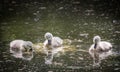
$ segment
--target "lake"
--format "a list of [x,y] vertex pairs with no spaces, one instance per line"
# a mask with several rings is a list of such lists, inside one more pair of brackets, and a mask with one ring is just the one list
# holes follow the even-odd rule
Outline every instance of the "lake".
[[[35,1],[29,0],[3,0],[3,3],[1,3],[0,12],[0,32],[1,30],[0,38],[1,36],[0,45],[0,72],[8,72],[6,71],[15,72],[67,72],[118,72],[120,71],[120,51],[119,47],[120,39],[120,8],[119,2],[111,0],[102,0],[104,1],[96,0],[90,0],[92,1],[86,0],[60,0],[62,1],[57,0],[51,1],[53,0],[33,0]],[[19,58],[15,58],[10,54],[9,49],[9,44],[12,40],[19,39],[26,40],[30,41],[34,43],[42,43],[45,41],[44,34],[47,32],[51,32],[54,36],[58,36],[62,38],[63,40],[68,39],[72,41],[70,45],[73,45],[75,50],[71,50],[67,51],[63,54],[59,55],[59,57],[54,57],[53,62],[54,63],[50,65],[46,65],[44,62],[44,57],[45,55],[41,53],[35,53],[33,59],[29,61],[20,59]],[[88,52],[89,48],[93,42],[93,36],[98,35],[102,38],[103,42],[104,40],[110,42],[113,46],[113,51],[118,54],[115,56],[111,56],[106,59],[102,60],[101,66],[96,68],[92,66],[93,62],[91,57]],[[83,50],[85,51],[81,51],[81,49]]]

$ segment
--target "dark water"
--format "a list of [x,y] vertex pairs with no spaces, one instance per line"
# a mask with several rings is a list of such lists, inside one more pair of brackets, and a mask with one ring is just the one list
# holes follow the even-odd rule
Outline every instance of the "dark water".
[[[120,52],[119,46],[120,40],[120,3],[116,0],[90,0],[92,1],[86,0],[60,0],[62,1],[57,0],[51,1],[53,0],[33,0],[3,0],[0,5],[0,36],[0,72],[4,72],[8,71],[13,72],[43,72],[83,72],[113,72],[119,72],[120,70],[120,58],[119,54],[116,56],[108,57],[107,59],[103,60],[100,67],[96,68],[95,69],[92,65],[92,59],[89,54],[90,53],[79,51],[79,49],[82,49],[88,51],[89,48],[92,43],[92,37],[96,35],[100,35],[102,39],[108,41],[112,43],[114,49],[112,50],[118,53]],[[20,39],[32,41],[34,43],[40,43],[44,42],[44,34],[47,32],[51,32],[53,35],[61,37],[63,39],[69,39],[73,40],[72,45],[76,46],[77,51],[68,51],[64,54],[66,55],[61,55],[58,57],[54,57],[54,61],[53,59],[54,64],[50,65],[46,65],[44,62],[44,55],[40,53],[36,53],[34,54],[34,58],[30,61],[23,60],[21,59],[17,59],[11,56],[9,52],[9,45],[10,41],[17,39]]]

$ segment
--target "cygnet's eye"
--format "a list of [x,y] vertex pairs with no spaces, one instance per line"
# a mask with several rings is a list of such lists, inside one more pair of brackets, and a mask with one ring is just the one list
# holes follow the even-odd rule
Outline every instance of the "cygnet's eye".
[[27,52],[27,48],[25,48],[21,50],[24,52]]
[[31,45],[27,45],[28,48],[32,48],[32,46]]
[[99,40],[95,39],[95,42]]
[[29,52],[32,52],[33,49],[31,48],[30,47]]
[[48,38],[50,38],[49,34],[47,37]]
[[49,39],[48,35],[47,37],[46,35],[46,39]]

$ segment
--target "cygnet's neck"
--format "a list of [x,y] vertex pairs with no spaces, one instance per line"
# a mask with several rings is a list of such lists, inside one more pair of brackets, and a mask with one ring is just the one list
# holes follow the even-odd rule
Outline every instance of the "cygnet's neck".
[[51,40],[48,40],[48,45],[51,45]]
[[95,50],[97,47],[97,43],[95,43],[94,46]]
[[97,46],[101,40],[102,39],[98,36],[95,36],[93,39],[94,44],[94,48],[97,48]]
[[94,48],[96,49],[100,41],[98,41],[94,43]]

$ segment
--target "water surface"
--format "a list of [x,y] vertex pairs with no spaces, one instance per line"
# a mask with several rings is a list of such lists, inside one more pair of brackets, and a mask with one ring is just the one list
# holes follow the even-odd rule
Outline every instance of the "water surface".
[[[96,68],[95,69],[92,65],[92,59],[87,51],[92,43],[92,39],[95,35],[99,35],[102,39],[103,40],[109,41],[113,46],[113,51],[117,52],[118,53],[120,52],[119,48],[120,36],[119,38],[120,32],[120,20],[119,16],[120,12],[119,6],[117,1],[105,1],[93,0],[90,2],[87,0],[83,0],[79,1],[75,0],[67,1],[68,0],[56,1],[58,0],[52,1],[38,1],[40,0],[32,1],[30,0],[26,1],[8,0],[4,0],[4,3],[2,4],[2,8],[0,8],[1,13],[0,16],[1,21],[0,22],[1,26],[0,27],[1,32],[0,49],[0,70],[1,72],[6,71],[10,71],[14,72],[18,71],[33,72],[39,71],[40,72],[46,71],[47,72],[51,71],[52,72],[75,72],[79,71],[106,72],[120,71],[120,55],[108,57],[107,59],[103,60],[100,67]],[[71,42],[73,43],[69,44],[74,46],[75,50],[69,50],[64,53],[66,54],[62,54],[58,57],[54,57],[52,65],[47,65],[44,63],[44,59],[45,55],[41,53],[36,53],[34,54],[34,58],[30,61],[19,59],[12,57],[9,51],[9,45],[10,41],[17,39],[20,39],[32,41],[34,43],[43,43],[45,39],[44,38],[44,34],[47,32],[51,32],[53,35],[61,37],[63,39],[69,39],[73,41]],[[85,51],[81,51],[81,49],[83,50]]]

